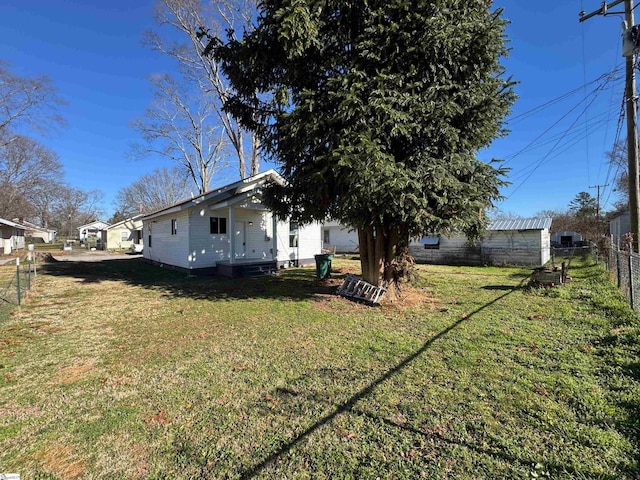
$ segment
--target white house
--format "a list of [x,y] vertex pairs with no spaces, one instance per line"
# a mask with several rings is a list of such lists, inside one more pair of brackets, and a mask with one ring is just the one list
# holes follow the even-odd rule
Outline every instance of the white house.
[[22,219],[13,219],[13,221],[22,225],[26,227],[25,236],[30,237],[30,241],[47,243],[51,243],[55,241],[57,237],[57,230],[43,227],[37,225]]
[[230,276],[246,276],[272,272],[279,267],[314,263],[314,256],[322,251],[321,227],[318,223],[302,227],[290,221],[279,221],[261,202],[261,188],[268,181],[283,182],[282,178],[273,170],[265,172],[205,193],[193,198],[149,214],[143,217],[144,258],[157,264],[191,272],[214,273]]
[[338,253],[357,253],[359,250],[358,236],[357,231],[343,225],[336,221],[327,221],[322,226],[323,242],[323,246],[326,250]]
[[13,250],[18,249],[25,249],[25,235],[26,227],[15,222],[0,218],[0,252],[7,255],[12,253]]
[[106,230],[109,225],[105,222],[97,220],[87,224],[81,226],[77,228],[79,233],[78,234],[80,241],[84,242],[93,240],[98,241],[102,243],[106,243]]
[[142,220],[143,214],[140,214],[111,225],[106,228],[106,240],[107,250],[131,249],[132,243],[138,245],[142,243],[142,228],[143,224]]

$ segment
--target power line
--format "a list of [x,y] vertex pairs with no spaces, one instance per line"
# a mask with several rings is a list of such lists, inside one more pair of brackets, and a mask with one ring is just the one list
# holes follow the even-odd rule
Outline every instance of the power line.
[[[576,109],[587,100],[586,99],[582,99],[555,122],[535,138],[527,145],[520,150],[506,158],[505,164],[525,151],[537,142],[541,138],[568,116]],[[589,96],[598,94],[612,79],[612,74],[605,74],[598,78],[604,82],[600,84],[590,92]],[[592,104],[593,100],[589,103]],[[573,92],[580,90],[578,89]]]

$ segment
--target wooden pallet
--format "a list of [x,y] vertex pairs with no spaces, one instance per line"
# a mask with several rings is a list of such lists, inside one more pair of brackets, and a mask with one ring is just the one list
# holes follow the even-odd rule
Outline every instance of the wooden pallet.
[[352,274],[348,274],[339,288],[338,286],[337,293],[341,296],[377,305],[379,304],[387,290],[386,286],[375,286]]

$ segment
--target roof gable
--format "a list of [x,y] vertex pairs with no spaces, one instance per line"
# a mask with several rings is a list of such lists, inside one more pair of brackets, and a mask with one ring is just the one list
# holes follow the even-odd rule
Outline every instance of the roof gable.
[[89,228],[105,229],[110,225],[105,222],[98,220],[97,220],[87,224],[77,227],[78,230]]
[[26,227],[12,221],[1,218],[0,219],[0,224],[1,224],[12,227],[17,229],[26,230]]
[[144,217],[144,214],[138,214],[120,221],[116,223],[112,224],[107,227],[107,230],[115,228],[123,225],[128,222],[134,223],[137,222],[141,222],[143,217]]
[[284,179],[274,170],[272,169],[265,172],[246,178],[207,192],[198,196],[161,209],[144,216],[142,220],[146,221],[160,216],[179,212],[183,210],[206,202],[210,205],[218,205],[221,207],[252,196],[257,190],[260,187],[270,180],[279,183],[283,183]]

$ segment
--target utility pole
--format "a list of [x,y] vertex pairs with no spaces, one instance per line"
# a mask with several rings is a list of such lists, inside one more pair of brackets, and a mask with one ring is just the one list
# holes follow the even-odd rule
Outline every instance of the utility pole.
[[601,187],[606,187],[610,185],[608,184],[603,184],[605,185],[601,185],[589,186],[589,188],[596,188],[597,190],[597,199],[596,216],[599,220],[600,216],[600,191]]
[[[640,236],[639,228],[640,208],[640,198],[638,158],[637,108],[637,103],[634,66],[635,62],[635,53],[625,56],[626,64],[626,77],[625,98],[627,122],[627,147],[628,163],[629,197],[630,232],[633,237],[633,250],[638,252],[638,240]],[[580,23],[596,15],[603,15],[625,13],[626,28],[631,29],[634,25],[633,0],[616,0],[608,4],[604,2],[599,10],[587,14],[580,12]],[[625,12],[608,12],[608,9],[624,2]]]

